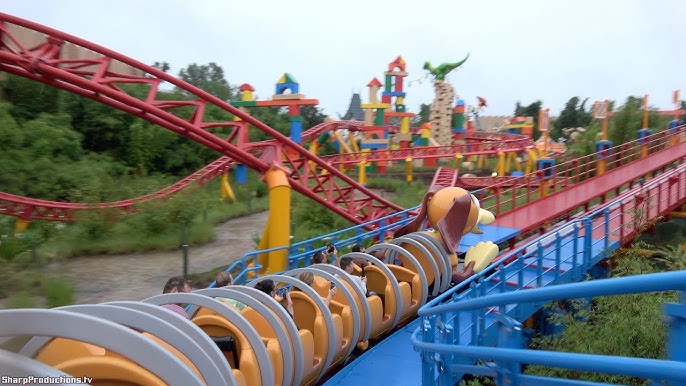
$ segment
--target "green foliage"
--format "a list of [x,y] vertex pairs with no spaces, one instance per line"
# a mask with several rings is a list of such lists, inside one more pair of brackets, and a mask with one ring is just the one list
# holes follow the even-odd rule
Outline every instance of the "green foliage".
[[[616,145],[635,140],[637,137],[637,131],[643,128],[643,98],[640,97],[630,96],[623,105],[613,116],[609,123],[608,137]],[[656,132],[666,129],[668,123],[671,118],[667,116],[662,116],[654,109],[649,109],[648,126]]]
[[411,118],[411,125],[414,127],[418,127],[422,124],[430,121],[430,118],[431,104],[425,104],[421,103],[419,112],[415,117]]
[[170,66],[168,62],[165,61],[161,62],[155,61],[151,66],[166,73],[167,72],[170,70]]
[[31,295],[29,291],[25,290],[22,290],[12,294],[8,297],[6,305],[7,309],[28,308],[33,308],[37,307],[37,303],[35,297]]
[[555,121],[550,133],[551,137],[556,140],[564,135],[563,134],[562,130],[566,128],[586,127],[591,122],[592,118],[591,105],[587,112],[586,105],[588,98],[584,99],[579,105],[580,97],[575,96],[568,101],[559,116]]
[[596,121],[591,123],[586,129],[586,131],[580,134],[579,138],[567,142],[568,148],[567,155],[576,158],[582,157],[596,152],[596,147],[595,142],[599,140],[599,135],[601,132],[601,128],[600,123]]
[[131,125],[136,118],[130,114],[87,98],[78,95],[65,92],[60,92],[60,110],[72,117],[73,129],[83,136],[82,146],[85,150],[102,153],[110,153],[116,158],[120,156],[126,133],[125,129]]
[[225,77],[223,68],[214,62],[204,65],[199,65],[195,63],[190,64],[187,68],[180,70],[178,75],[180,79],[209,93],[224,101],[229,101],[235,93],[235,88],[229,85]]
[[[278,108],[253,108],[251,111],[251,115],[282,134],[289,136],[290,134],[290,123],[286,110]],[[271,139],[271,137],[259,129],[249,126],[249,141],[261,141]]]
[[[589,308],[579,302],[571,302],[566,313],[556,313],[549,322],[564,326],[563,332],[557,335],[534,338],[533,346],[545,350],[612,355],[645,358],[666,358],[665,345],[667,328],[660,316],[664,302],[675,302],[678,298],[674,292],[656,292],[654,293],[598,297],[593,299],[593,307]],[[659,260],[647,258],[643,252],[647,246],[643,244],[638,244],[624,257],[616,261],[617,266],[613,271],[613,277],[627,276],[657,272],[665,267]],[[583,372],[536,366],[529,366],[526,373],[538,375],[567,378],[598,382],[625,383],[636,385],[645,385],[644,379],[615,375]],[[667,267],[671,269],[680,269],[685,260],[680,252],[679,263]]]
[[303,118],[303,130],[310,128],[319,124],[323,123],[327,117],[322,113],[321,109],[315,106],[305,105],[300,108],[300,114]]
[[295,241],[303,240],[352,226],[353,224],[344,219],[327,208],[302,195],[292,195],[292,217],[291,222],[293,225],[293,234]]
[[395,197],[386,197],[391,201],[404,208],[409,208],[419,205],[427,191],[427,185],[420,181],[414,181],[410,183],[399,179],[385,178],[372,178],[368,180],[367,187],[374,189],[380,189],[387,192],[391,192],[395,193]]
[[41,287],[48,304],[50,308],[63,306],[73,304],[74,285],[64,278],[51,276],[53,277],[44,277],[41,283]]
[[12,105],[12,114],[16,119],[21,121],[33,119],[44,113],[58,113],[58,89],[51,86],[22,77],[10,74],[5,74],[6,79],[0,83],[6,98]]

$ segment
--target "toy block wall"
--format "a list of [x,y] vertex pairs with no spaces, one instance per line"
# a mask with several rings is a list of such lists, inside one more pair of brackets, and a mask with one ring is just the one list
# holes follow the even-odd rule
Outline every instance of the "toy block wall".
[[430,113],[430,119],[432,130],[432,138],[441,145],[452,145],[453,132],[452,127],[453,109],[452,105],[455,97],[454,89],[450,84],[442,81],[436,80],[434,83],[435,96]]

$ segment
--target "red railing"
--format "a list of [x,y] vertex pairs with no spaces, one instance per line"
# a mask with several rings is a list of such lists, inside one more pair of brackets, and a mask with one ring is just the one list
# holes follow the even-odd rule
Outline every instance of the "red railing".
[[[498,215],[520,208],[540,198],[542,193],[541,181],[547,181],[546,195],[553,194],[574,184],[589,181],[594,177],[598,176],[598,169],[600,153],[594,153],[583,157],[567,161],[546,169],[498,183],[477,191],[476,192],[484,207]],[[645,138],[632,141],[612,148],[603,152],[607,164],[606,168],[607,172],[641,160],[643,156],[648,156],[668,147],[676,140],[678,144],[683,141],[682,136],[686,128],[682,126],[678,130],[676,134],[669,134],[665,131],[657,133]],[[649,169],[649,174],[658,171],[667,165],[656,165],[655,169]],[[636,181],[624,181],[628,185]],[[676,154],[674,160],[679,159]]]

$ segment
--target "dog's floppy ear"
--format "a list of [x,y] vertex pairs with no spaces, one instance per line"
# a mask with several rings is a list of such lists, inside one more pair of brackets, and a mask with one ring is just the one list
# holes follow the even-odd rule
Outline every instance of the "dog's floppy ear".
[[468,216],[471,209],[472,201],[469,195],[463,195],[454,199],[453,204],[444,216],[440,219],[436,225],[437,230],[440,234],[444,244],[449,252],[453,253],[457,252],[461,238],[464,232],[464,229],[467,224]]
[[438,190],[445,188],[440,185],[436,185],[431,188],[425,195],[423,199],[420,207],[420,211],[415,218],[403,226],[397,229],[394,233],[395,238],[403,236],[410,233],[419,231],[421,228],[423,222],[427,215],[428,208],[428,204],[430,200]]

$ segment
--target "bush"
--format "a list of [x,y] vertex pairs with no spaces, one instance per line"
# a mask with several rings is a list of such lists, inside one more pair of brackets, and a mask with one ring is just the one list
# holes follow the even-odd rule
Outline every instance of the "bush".
[[[595,297],[591,309],[574,301],[564,312],[556,313],[547,322],[565,327],[562,333],[535,338],[532,343],[533,348],[545,350],[660,359],[665,358],[666,354],[665,344],[667,333],[667,327],[661,317],[663,303],[677,301],[677,295],[673,292],[657,292],[653,293]],[[590,381],[642,385],[647,383],[640,378],[609,374],[584,372],[530,365],[525,373],[551,377],[558,377]],[[617,277],[658,272],[662,265],[660,261],[646,256],[641,252],[647,249],[645,244],[638,244],[622,258],[617,260],[612,276]]]
[[8,298],[6,302],[6,306],[8,309],[25,308],[35,308],[37,305],[36,299],[27,290],[23,290],[17,292],[13,294]]
[[41,288],[46,299],[49,307],[58,307],[73,304],[74,285],[66,279],[58,277],[44,277],[41,283]]

